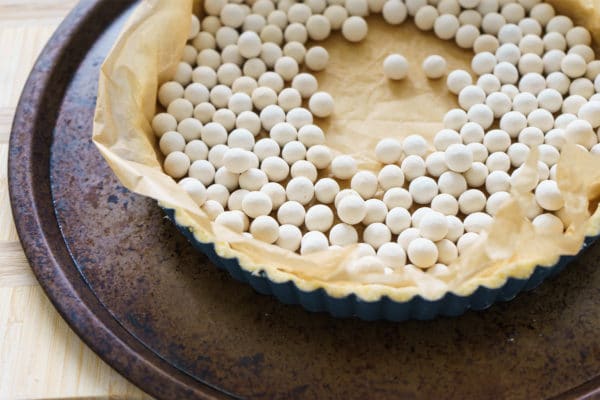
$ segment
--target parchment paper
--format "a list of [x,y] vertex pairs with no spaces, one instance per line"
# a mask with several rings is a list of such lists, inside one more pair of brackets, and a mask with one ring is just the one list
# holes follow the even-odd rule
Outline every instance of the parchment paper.
[[[135,192],[158,200],[162,206],[175,209],[177,221],[193,230],[198,240],[215,243],[217,252],[224,257],[237,257],[244,268],[253,271],[264,270],[274,280],[293,280],[302,288],[324,287],[332,296],[356,292],[366,300],[374,300],[385,294],[396,300],[404,300],[418,293],[429,299],[439,298],[449,290],[466,296],[482,284],[492,287],[501,286],[507,277],[528,278],[536,265],[553,265],[560,255],[577,254],[585,236],[600,232],[600,212],[590,218],[590,211],[595,212],[600,190],[600,158],[571,145],[564,149],[558,166],[558,182],[565,199],[565,208],[561,212],[571,223],[565,235],[536,235],[531,224],[524,216],[523,205],[531,201],[531,195],[514,193],[515,199],[499,213],[493,226],[468,253],[450,266],[451,273],[443,278],[435,278],[415,268],[386,275],[374,259],[371,265],[361,263],[363,273],[348,272],[357,255],[353,248],[301,256],[273,245],[247,239],[213,223],[180,187],[160,169],[162,160],[150,122],[156,111],[156,95],[159,84],[169,79],[180,58],[188,34],[192,9],[200,9],[198,0],[145,0],[137,8],[102,67],[94,126],[93,141],[124,186]],[[442,116],[450,109],[457,107],[457,97],[447,91],[444,79],[432,81],[425,77],[420,66],[425,57],[431,54],[443,54],[451,69],[462,68],[468,71],[473,53],[459,48],[454,43],[440,40],[430,33],[422,33],[409,20],[400,26],[389,26],[378,16],[370,16],[368,38],[360,44],[347,43],[337,32],[321,44],[330,52],[330,63],[326,71],[316,74],[321,89],[332,93],[336,102],[334,115],[328,119],[315,121],[326,131],[327,143],[337,152],[355,155],[362,168],[377,170],[382,167],[374,159],[373,147],[381,137],[404,137],[410,134],[421,134],[430,140],[441,125]],[[592,30],[595,38],[600,38],[600,1],[553,0],[557,8]],[[409,79],[390,83],[382,75],[382,61],[392,51],[406,55],[411,64]],[[528,162],[531,167],[536,163],[535,153]]]

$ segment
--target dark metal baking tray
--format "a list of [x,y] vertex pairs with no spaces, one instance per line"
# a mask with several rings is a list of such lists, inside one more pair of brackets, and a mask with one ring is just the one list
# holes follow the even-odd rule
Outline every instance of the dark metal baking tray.
[[80,3],[55,34],[40,57],[24,90],[12,130],[9,158],[10,194],[17,228],[31,266],[55,307],[84,341],[109,364],[147,392],[159,398],[342,399],[416,398],[433,399],[508,398],[512,399],[592,397],[600,385],[600,246],[592,246],[563,272],[535,290],[481,312],[470,311],[458,318],[441,318],[428,322],[366,322],[355,319],[335,319],[326,314],[314,314],[261,295],[213,266],[205,256],[194,250],[153,200],[134,195],[121,186],[93,146],[91,136],[99,67],[131,10],[132,1],[110,0],[88,0]]

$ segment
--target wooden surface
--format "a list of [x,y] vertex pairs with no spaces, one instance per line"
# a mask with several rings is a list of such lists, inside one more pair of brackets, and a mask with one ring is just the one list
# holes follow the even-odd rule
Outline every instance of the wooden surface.
[[12,119],[21,91],[36,57],[64,17],[76,3],[76,0],[0,0],[0,128],[0,399],[98,398],[145,399],[149,397],[126,380],[102,361],[79,339],[56,312],[31,272],[20,245],[11,214],[7,186],[7,166],[8,144]]

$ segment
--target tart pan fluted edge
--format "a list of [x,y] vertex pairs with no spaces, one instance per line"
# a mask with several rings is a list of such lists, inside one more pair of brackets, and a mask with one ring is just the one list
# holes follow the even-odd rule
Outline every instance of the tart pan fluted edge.
[[[196,234],[183,222],[186,218],[174,210],[162,205],[164,212],[191,244],[196,249],[206,255],[215,266],[226,271],[237,280],[248,284],[261,294],[274,296],[284,304],[299,305],[310,312],[326,312],[337,318],[357,317],[366,321],[383,320],[398,322],[414,319],[419,320],[431,320],[439,316],[454,317],[460,316],[469,310],[483,310],[491,307],[494,303],[510,301],[522,292],[533,290],[546,280],[558,274],[577,256],[600,238],[600,232],[587,236],[578,255],[570,256],[562,256],[553,264],[549,266],[532,265],[525,263],[520,266],[529,275],[525,278],[504,277],[497,273],[493,278],[499,283],[496,287],[480,284],[469,294],[445,293],[440,299],[430,300],[418,294],[396,291],[391,288],[380,285],[364,285],[361,292],[382,293],[378,300],[366,300],[347,288],[336,287],[335,283],[326,283],[308,282],[295,275],[284,272],[252,266],[252,271],[243,266],[243,262],[233,254],[221,254],[227,249],[211,241],[203,241],[200,234]],[[600,213],[595,213],[590,221],[595,228],[600,224]]]

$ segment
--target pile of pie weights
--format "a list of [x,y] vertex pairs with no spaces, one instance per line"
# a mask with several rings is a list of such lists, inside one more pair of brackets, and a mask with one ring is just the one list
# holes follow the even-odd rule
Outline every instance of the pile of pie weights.
[[[243,235],[302,254],[359,244],[360,264],[367,272],[378,266],[386,273],[412,268],[440,276],[489,227],[501,206],[510,199],[516,182],[532,194],[527,216],[540,233],[561,233],[566,229],[559,215],[564,202],[556,181],[556,167],[563,145],[570,141],[593,153],[600,153],[597,131],[600,125],[600,61],[595,60],[590,31],[557,14],[552,6],[537,0],[308,0],[302,3],[291,0],[257,0],[246,4],[232,0],[205,0],[203,20],[193,17],[189,40],[172,81],[159,87],[158,101],[167,111],[157,114],[151,123],[165,157],[164,167],[213,221]],[[311,44],[325,39],[339,29],[344,39],[360,43],[369,32],[365,16],[378,13],[391,25],[402,24],[410,15],[418,28],[473,51],[472,73],[458,69],[446,75],[448,90],[457,95],[460,108],[448,111],[443,120],[444,128],[435,135],[432,152],[426,140],[418,134],[381,140],[373,151],[382,168],[378,173],[360,169],[352,156],[337,153],[325,145],[325,134],[313,118],[327,118],[335,111],[332,95],[318,90],[318,81],[311,72],[326,69],[330,56],[325,48]],[[533,148],[539,152],[538,179],[517,180]]]

